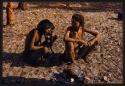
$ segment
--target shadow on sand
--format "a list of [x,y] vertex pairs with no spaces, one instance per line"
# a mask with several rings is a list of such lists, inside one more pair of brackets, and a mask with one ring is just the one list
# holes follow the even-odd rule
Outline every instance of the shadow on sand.
[[15,84],[13,85],[18,84],[30,84],[34,85],[32,84],[36,85],[49,86],[62,86],[75,85],[84,85],[84,83],[77,83],[79,82],[70,83],[57,80],[58,81],[51,80],[47,80],[43,78],[42,79],[32,78],[16,77],[17,76],[8,76],[10,77],[2,78],[2,83],[5,84]]
[[4,52],[3,55],[3,60],[4,62],[8,62],[12,63],[11,66],[17,66],[15,67],[23,66],[27,66],[25,65],[29,66],[33,66],[38,67],[36,66],[47,67],[58,66],[63,64],[64,62],[65,61],[61,59],[63,59],[62,56],[64,54],[57,53],[48,55],[48,59],[47,57],[45,61],[37,62],[39,63],[30,64],[24,61],[23,58],[25,57],[21,57],[24,55],[21,53],[8,53]]

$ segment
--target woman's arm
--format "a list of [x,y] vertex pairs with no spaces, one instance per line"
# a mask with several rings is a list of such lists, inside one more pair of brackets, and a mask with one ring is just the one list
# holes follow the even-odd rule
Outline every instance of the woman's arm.
[[33,36],[31,43],[31,50],[38,50],[44,48],[42,47],[44,46],[40,45],[35,46],[35,44],[37,37],[37,32],[35,30]]
[[90,46],[91,45],[93,44],[100,39],[100,33],[99,32],[86,29],[84,29],[84,31],[89,33],[95,36],[95,38],[89,42],[91,42]]

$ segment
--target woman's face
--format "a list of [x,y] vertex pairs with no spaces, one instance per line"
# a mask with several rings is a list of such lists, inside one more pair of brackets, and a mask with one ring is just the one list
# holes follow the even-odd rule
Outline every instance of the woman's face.
[[51,28],[47,28],[47,30],[46,28],[44,32],[47,36],[48,35],[52,34],[52,32]]
[[73,19],[72,20],[72,25],[77,31],[79,29],[80,25],[79,21],[77,21]]

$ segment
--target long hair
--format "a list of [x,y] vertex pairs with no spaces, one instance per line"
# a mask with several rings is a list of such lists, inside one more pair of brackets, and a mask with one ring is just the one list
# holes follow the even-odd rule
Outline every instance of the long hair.
[[72,19],[79,22],[82,27],[84,27],[84,17],[80,14],[73,14]]
[[52,22],[51,22],[47,19],[45,19],[41,21],[40,22],[37,26],[37,28],[40,33],[44,33],[44,30],[49,28],[53,30],[55,27]]

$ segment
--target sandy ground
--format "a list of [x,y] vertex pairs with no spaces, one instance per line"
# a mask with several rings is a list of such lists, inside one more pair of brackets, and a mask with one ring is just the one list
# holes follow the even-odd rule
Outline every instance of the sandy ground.
[[[83,59],[80,59],[76,61],[75,62],[72,66],[72,71],[76,71],[77,74],[81,74],[81,76],[84,75],[85,81],[83,82],[88,83],[122,83],[123,78],[122,75],[123,71],[122,64],[122,34],[123,34],[122,30],[122,26],[123,22],[116,19],[117,17],[117,13],[113,11],[100,11],[102,12],[90,11],[86,12],[82,10],[73,9],[75,10],[56,8],[39,8],[35,9],[29,9],[24,11],[18,10],[14,10],[15,16],[15,24],[12,29],[8,26],[4,27],[3,30],[4,31],[3,36],[3,77],[5,77],[5,82],[18,82],[23,82],[30,81],[28,82],[35,81],[30,79],[37,79],[35,80],[43,79],[46,81],[53,79],[54,74],[60,74],[67,66],[66,62],[60,65],[56,65],[48,67],[41,66],[37,67],[33,67],[24,63],[20,58],[19,58],[21,54],[20,54],[24,49],[24,44],[26,36],[32,29],[36,27],[39,22],[40,21],[44,19],[49,19],[55,26],[56,27],[54,33],[58,35],[58,39],[56,41],[53,46],[53,49],[57,55],[56,55],[51,58],[54,64],[55,62],[56,64],[56,60],[60,54],[63,54],[64,50],[64,45],[65,45],[63,41],[64,34],[67,27],[70,26],[71,18],[74,13],[80,13],[84,16],[85,20],[85,28],[95,30],[101,33],[101,38],[100,43],[93,52],[92,52],[87,56],[89,61],[89,63],[85,63]],[[6,17],[5,10],[3,10],[3,23],[6,24]],[[87,34],[86,33],[86,37],[91,37],[91,35]],[[26,79],[25,81],[23,80]]]

